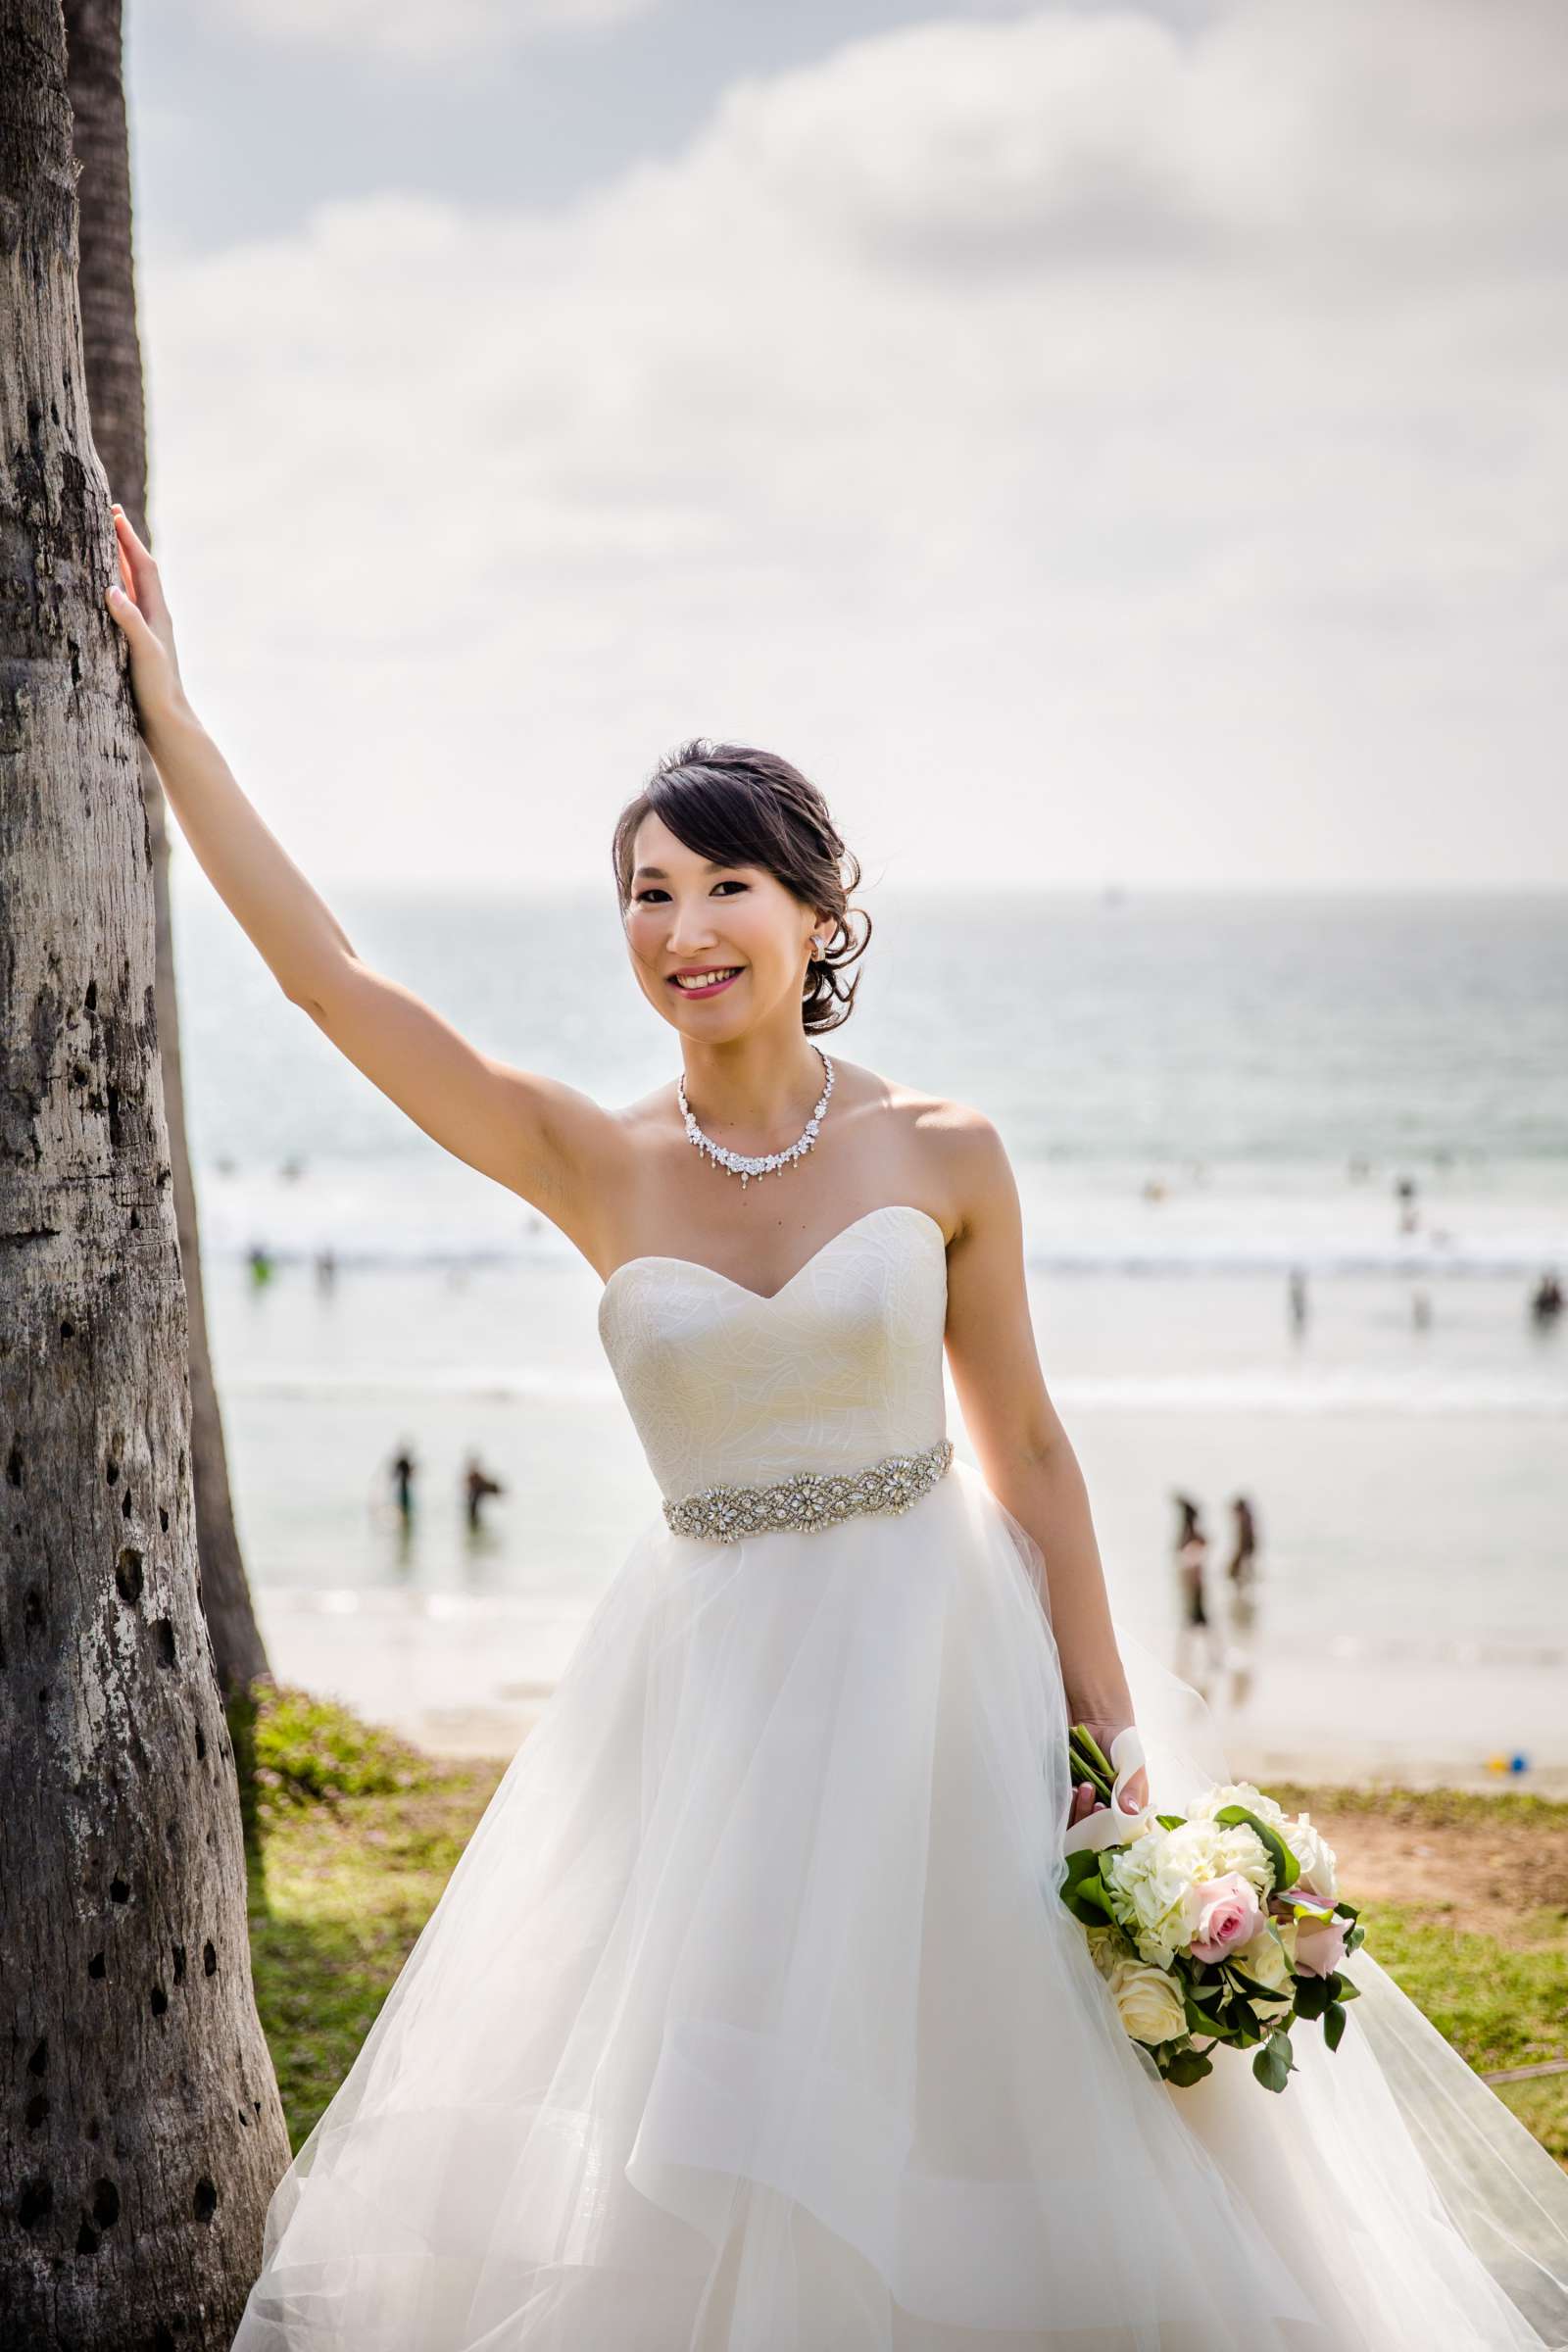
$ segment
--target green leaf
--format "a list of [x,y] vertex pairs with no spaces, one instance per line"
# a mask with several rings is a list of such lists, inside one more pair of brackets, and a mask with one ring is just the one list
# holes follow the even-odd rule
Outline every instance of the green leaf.
[[1161,2070],[1167,2081],[1179,2087],[1190,2086],[1212,2073],[1212,2062],[1205,2053],[1191,2047],[1176,2047],[1169,2058],[1162,2061]]
[[1330,2003],[1324,2015],[1323,2027],[1325,2042],[1331,2051],[1338,2048],[1347,2023],[1347,2013],[1345,2008],[1338,2000]]
[[1222,1826],[1236,1826],[1244,1823],[1254,1831],[1267,1851],[1273,1866],[1276,1891],[1282,1891],[1295,1884],[1300,1873],[1294,1855],[1278,1832],[1248,1809],[1238,1804],[1221,1808],[1215,1818]]
[[1360,1997],[1361,1988],[1342,1974],[1336,1974],[1333,1980],[1334,1996],[1343,2003]]
[[1252,1979],[1234,1964],[1228,1964],[1227,1972],[1233,1984],[1243,1992],[1255,1998],[1260,1998],[1272,2005],[1285,1996],[1284,1988],[1270,1987]]
[[1288,2035],[1282,2029],[1272,2033],[1252,2060],[1252,2070],[1259,2082],[1266,2088],[1278,2092],[1285,2088],[1290,2073],[1295,2070],[1295,2062]]
[[1189,2030],[1218,2035],[1226,2031],[1223,2021],[1205,2010],[1188,1989],[1184,1994],[1184,2009]]
[[1184,1817],[1178,1814],[1159,1814],[1154,1817],[1160,1827],[1167,1830],[1173,1830],[1184,1826]]

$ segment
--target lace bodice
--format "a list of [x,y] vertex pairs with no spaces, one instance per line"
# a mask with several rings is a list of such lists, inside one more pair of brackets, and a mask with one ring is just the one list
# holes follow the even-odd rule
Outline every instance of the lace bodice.
[[715,1483],[761,1484],[811,1469],[852,1469],[892,1452],[911,1452],[939,1442],[946,1428],[943,1357],[948,1274],[942,1229],[927,1212],[906,1204],[887,1204],[841,1228],[775,1295],[765,1298],[696,1260],[660,1256],[634,1257],[613,1271],[602,1292],[597,1322],[602,1343],[662,1494],[674,1498]]

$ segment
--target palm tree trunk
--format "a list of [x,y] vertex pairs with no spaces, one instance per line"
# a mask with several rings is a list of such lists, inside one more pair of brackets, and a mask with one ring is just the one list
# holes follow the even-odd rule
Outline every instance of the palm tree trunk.
[[244,1861],[233,1751],[200,1601],[186,1370],[187,1329],[156,1030],[153,862],[122,641],[102,599],[113,570],[112,530],[86,409],[76,286],[76,214],[61,0],[0,0],[0,857],[6,873],[0,965],[0,1742],[6,1765],[0,1834],[0,2045],[7,2128],[0,2134],[0,2341],[66,2352],[122,2352],[130,2345],[226,2352],[258,2266],[267,2197],[288,2161],[286,2131],[248,1970]]
[[[79,294],[87,391],[95,446],[112,488],[146,544],[153,544],[146,520],[147,452],[142,368],[135,300],[128,142],[122,70],[121,0],[65,0],[69,80],[79,179]],[[142,746],[139,762],[154,850],[157,1016],[176,1223],[187,1295],[193,1473],[201,1576],[201,1596],[224,1696],[236,1696],[270,1670],[252,1603],[233,1514],[223,1431],[208,1348],[197,1213],[186,1141],[178,1016],[169,895],[169,838],[165,801],[154,764]]]

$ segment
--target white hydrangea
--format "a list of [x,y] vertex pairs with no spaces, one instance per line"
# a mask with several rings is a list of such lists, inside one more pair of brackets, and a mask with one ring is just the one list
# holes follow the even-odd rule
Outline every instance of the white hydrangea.
[[1282,1831],[1288,1826],[1289,1818],[1277,1801],[1250,1783],[1216,1785],[1196,1801],[1189,1810],[1194,1818],[1213,1818],[1221,1811],[1235,1804],[1244,1807],[1265,1823]]
[[1197,1933],[1200,1909],[1197,1886],[1235,1871],[1262,1896],[1272,1885],[1272,1864],[1257,1835],[1245,1824],[1225,1828],[1200,1817],[1169,1830],[1154,1828],[1126,1847],[1107,1851],[1102,1861],[1102,1874],[1115,1916],[1133,1936],[1144,1959],[1165,1968]]
[[1196,1931],[1198,1912],[1191,1872],[1172,1850],[1172,1833],[1155,1828],[1124,1849],[1108,1851],[1102,1859],[1102,1874],[1114,1913],[1132,1936],[1144,1959],[1166,1966]]
[[1196,1883],[1218,1879],[1232,1872],[1240,1874],[1261,1895],[1272,1886],[1273,1868],[1267,1849],[1255,1832],[1246,1823],[1225,1827],[1201,1818],[1189,1821],[1166,1835],[1172,1860]]

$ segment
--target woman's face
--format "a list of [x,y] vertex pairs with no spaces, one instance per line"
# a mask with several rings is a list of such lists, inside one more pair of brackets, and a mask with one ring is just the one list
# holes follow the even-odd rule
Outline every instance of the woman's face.
[[[719,1043],[753,1028],[781,1005],[799,1012],[814,916],[765,866],[712,866],[677,839],[659,816],[649,813],[635,833],[630,897],[622,918],[633,967],[645,996],[666,1020],[692,1037]],[[726,982],[703,984],[701,974],[733,973]],[[695,988],[681,986],[681,974],[699,983]]]

